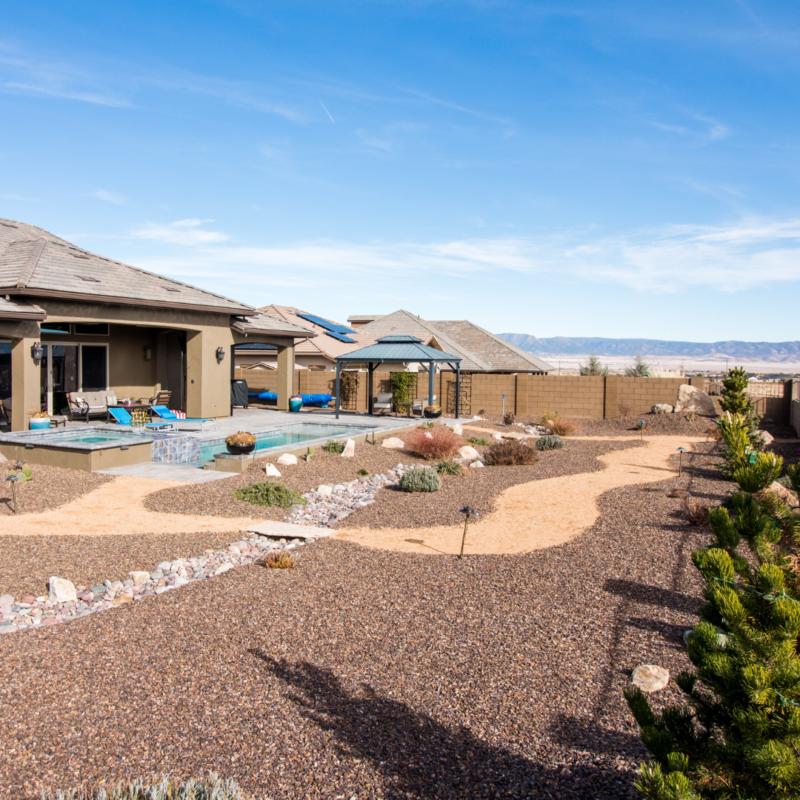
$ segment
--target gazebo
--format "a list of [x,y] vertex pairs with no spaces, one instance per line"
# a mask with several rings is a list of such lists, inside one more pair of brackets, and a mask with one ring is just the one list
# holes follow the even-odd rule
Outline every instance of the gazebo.
[[456,373],[456,393],[455,416],[459,417],[460,385],[460,357],[448,354],[429,346],[424,345],[420,339],[410,335],[390,335],[378,339],[375,344],[336,357],[336,396],[335,413],[338,420],[340,409],[340,375],[343,367],[351,363],[366,363],[368,371],[368,395],[369,413],[373,414],[373,374],[378,365],[384,363],[421,363],[429,376],[428,404],[432,404],[434,393],[434,381],[435,367],[437,363],[447,363]]

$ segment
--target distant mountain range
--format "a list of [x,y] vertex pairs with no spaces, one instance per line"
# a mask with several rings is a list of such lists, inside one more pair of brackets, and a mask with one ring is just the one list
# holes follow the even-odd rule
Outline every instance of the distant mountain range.
[[785,362],[800,362],[800,341],[794,341],[773,343],[764,342],[726,341],[703,343],[642,339],[618,339],[594,337],[563,337],[541,338],[526,334],[500,333],[500,337],[520,348],[538,356],[584,356],[593,352],[596,356],[633,357],[639,352],[644,357],[683,357],[689,359],[700,359],[705,358],[773,362],[777,364]]

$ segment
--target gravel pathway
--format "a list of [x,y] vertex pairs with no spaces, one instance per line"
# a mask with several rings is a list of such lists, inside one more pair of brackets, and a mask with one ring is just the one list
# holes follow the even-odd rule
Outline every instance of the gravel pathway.
[[[36,798],[41,787],[167,771],[188,777],[212,769],[235,779],[261,799],[482,798],[632,799],[631,771],[645,754],[620,694],[633,668],[642,663],[662,664],[674,674],[688,665],[680,634],[694,623],[702,589],[689,558],[691,549],[708,542],[709,531],[689,527],[680,515],[680,503],[666,494],[676,483],[672,476],[665,482],[617,489],[600,498],[602,515],[591,529],[567,544],[522,555],[457,558],[373,550],[330,539],[300,550],[299,565],[291,572],[244,567],[108,613],[0,639],[4,678],[0,686],[0,797]],[[731,489],[705,464],[716,459],[694,456],[682,479],[695,495],[712,502]],[[671,683],[656,699],[671,702],[680,695]]]

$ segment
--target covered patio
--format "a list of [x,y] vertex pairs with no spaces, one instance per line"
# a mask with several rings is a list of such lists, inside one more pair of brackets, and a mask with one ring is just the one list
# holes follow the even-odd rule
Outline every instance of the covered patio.
[[335,402],[335,418],[339,418],[341,402],[341,370],[349,364],[366,364],[368,375],[368,393],[369,415],[374,413],[374,396],[373,375],[379,364],[397,364],[405,366],[412,363],[419,363],[428,374],[428,386],[427,405],[433,405],[434,391],[434,377],[437,364],[446,363],[456,374],[455,413],[457,419],[460,415],[459,399],[460,395],[460,368],[461,358],[423,344],[421,340],[411,335],[390,335],[381,338],[374,344],[337,357],[336,361]]

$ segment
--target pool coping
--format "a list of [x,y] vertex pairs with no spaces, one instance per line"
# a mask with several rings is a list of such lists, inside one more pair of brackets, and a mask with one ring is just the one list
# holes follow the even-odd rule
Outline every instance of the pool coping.
[[[9,445],[22,446],[28,449],[53,447],[81,452],[90,452],[107,449],[121,448],[126,445],[120,441],[92,443],[61,440],[58,435],[75,432],[75,428],[66,428],[57,432],[52,429],[46,429],[42,431],[20,431],[9,433],[0,433],[0,445]],[[130,444],[152,444],[153,441],[175,435],[174,433],[162,432],[157,433],[148,431],[140,433],[132,430],[122,430],[119,425],[96,424],[77,429],[80,434],[95,431],[113,433],[119,436],[130,437]]]

